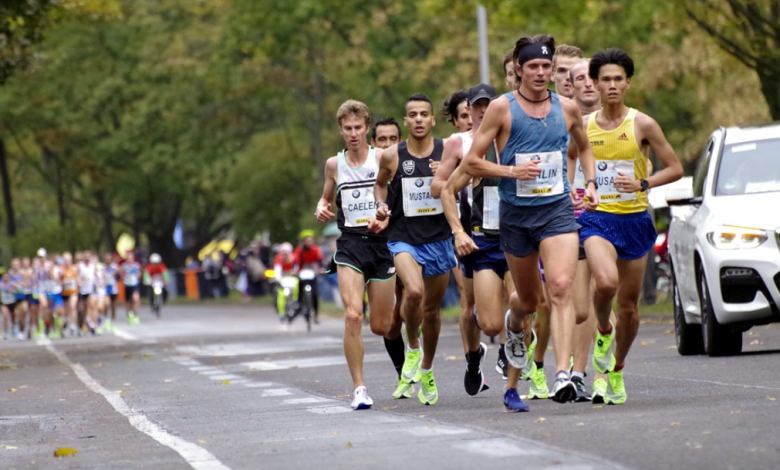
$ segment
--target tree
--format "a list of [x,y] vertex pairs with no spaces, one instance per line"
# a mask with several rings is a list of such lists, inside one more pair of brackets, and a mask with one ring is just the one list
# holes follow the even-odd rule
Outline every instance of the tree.
[[767,102],[772,118],[776,120],[780,119],[780,3],[775,0],[686,0],[683,5],[689,17],[700,27],[716,40],[723,49],[758,74],[762,92]]

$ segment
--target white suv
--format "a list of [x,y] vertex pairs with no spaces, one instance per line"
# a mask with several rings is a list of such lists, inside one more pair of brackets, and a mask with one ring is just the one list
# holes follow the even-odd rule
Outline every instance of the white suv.
[[740,354],[742,347],[742,333],[754,326],[780,321],[780,176],[780,122],[766,125],[747,127],[720,128],[711,135],[699,159],[691,190],[681,198],[667,200],[673,214],[668,236],[672,268],[675,327],[678,352],[683,355],[706,353],[711,356]]

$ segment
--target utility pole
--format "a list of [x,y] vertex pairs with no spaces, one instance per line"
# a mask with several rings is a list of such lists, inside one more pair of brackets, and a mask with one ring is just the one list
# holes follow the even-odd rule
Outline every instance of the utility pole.
[[480,71],[480,83],[490,84],[488,48],[487,33],[487,14],[484,6],[479,5],[477,8],[477,22],[479,42],[479,57]]

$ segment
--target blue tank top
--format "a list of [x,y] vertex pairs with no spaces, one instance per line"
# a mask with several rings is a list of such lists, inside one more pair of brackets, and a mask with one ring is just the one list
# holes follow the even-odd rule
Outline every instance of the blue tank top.
[[509,138],[500,155],[500,164],[505,165],[517,165],[517,157],[520,156],[524,161],[541,159],[542,175],[535,181],[517,183],[521,180],[503,178],[499,184],[499,195],[501,200],[511,205],[523,207],[544,205],[557,202],[567,197],[570,190],[567,174],[567,158],[568,134],[562,108],[557,94],[551,92],[551,108],[549,114],[542,119],[533,117],[524,112],[511,91],[504,95],[510,103],[512,124]]

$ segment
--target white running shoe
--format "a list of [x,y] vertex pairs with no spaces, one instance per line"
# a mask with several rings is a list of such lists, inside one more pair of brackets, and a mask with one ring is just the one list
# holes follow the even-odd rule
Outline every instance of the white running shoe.
[[528,360],[527,347],[524,340],[524,331],[522,330],[517,333],[513,332],[509,327],[509,321],[511,313],[508,309],[505,316],[506,343],[504,348],[506,357],[509,364],[516,369],[521,370],[526,366]]
[[368,396],[367,391],[365,386],[358,386],[354,391],[354,398],[352,402],[351,406],[353,410],[369,409],[373,404],[373,400]]

